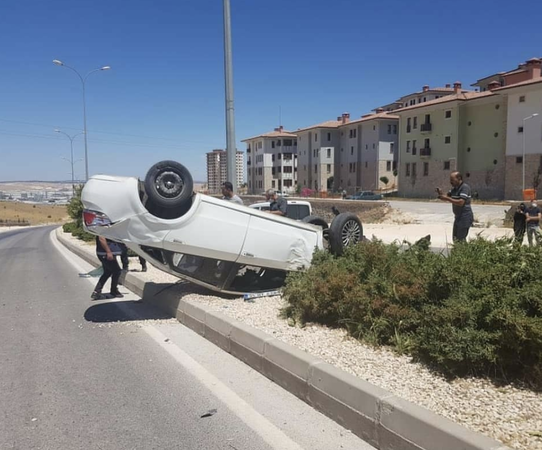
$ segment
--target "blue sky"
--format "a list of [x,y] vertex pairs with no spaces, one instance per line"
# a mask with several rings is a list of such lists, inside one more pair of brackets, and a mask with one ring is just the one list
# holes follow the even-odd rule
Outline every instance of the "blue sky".
[[[53,131],[55,126],[72,135],[82,130],[81,85],[73,71],[51,64],[57,58],[83,72],[108,64],[113,70],[92,74],[87,84],[87,102],[90,172],[144,176],[149,166],[161,159],[175,159],[185,164],[197,180],[205,180],[205,152],[225,146],[222,16],[222,0],[117,0],[82,2],[70,0],[21,0],[0,2],[0,177],[2,181],[35,179],[50,180],[69,179],[69,141]],[[434,86],[461,80],[465,86],[486,75],[511,68],[531,57],[542,56],[540,25],[542,1],[530,0],[515,5],[501,0],[465,1],[390,0],[375,2],[352,0],[231,0],[233,37],[236,134],[239,149],[244,149],[241,139],[271,130],[278,125],[280,106],[283,126],[291,130],[329,119],[348,111],[354,118],[427,84]],[[79,136],[74,143],[76,158],[83,157],[83,140]],[[84,176],[84,164],[76,164],[76,175]]]

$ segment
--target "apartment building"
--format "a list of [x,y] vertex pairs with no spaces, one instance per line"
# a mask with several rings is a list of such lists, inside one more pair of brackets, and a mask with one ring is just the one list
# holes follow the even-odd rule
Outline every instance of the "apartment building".
[[294,193],[297,187],[297,173],[298,139],[296,134],[285,130],[280,126],[273,131],[242,140],[247,146],[247,168],[248,190],[249,194],[260,194],[270,188],[290,193]]
[[[361,190],[372,190],[392,187],[397,182],[393,172],[397,169],[398,150],[398,138],[399,116],[386,113],[378,108],[377,113],[365,115],[359,119],[346,122],[339,126],[340,149],[337,153],[336,164],[338,173],[335,184],[339,190],[346,190],[349,195]],[[384,176],[390,181],[386,184],[379,180]]]
[[335,120],[331,120],[297,130],[296,132],[298,141],[298,183],[301,189],[306,188],[320,192],[326,192],[329,190],[335,190],[339,187],[335,182],[339,177],[339,172],[335,162],[338,158],[338,150],[340,146],[340,135],[339,126],[350,122],[350,113],[344,113]]
[[455,82],[454,87],[454,94],[427,102],[399,109],[394,111],[400,118],[399,155],[399,192],[402,196],[413,197],[435,197],[435,187],[448,188],[450,172],[456,170],[462,171],[465,180],[481,198],[503,198],[505,181],[505,159],[507,106],[504,97],[492,91],[480,92],[463,92],[460,82]]
[[504,96],[507,106],[506,166],[505,199],[522,199],[522,189],[536,189],[540,192],[542,184],[542,77],[537,77],[531,80],[498,89],[494,91]]
[[[424,85],[421,91],[414,92],[410,94],[403,96],[394,102],[379,107],[372,110],[375,112],[390,112],[402,108],[432,101],[449,95],[453,95],[456,93],[451,84],[446,84],[445,87],[436,87],[432,88],[428,85]],[[461,92],[466,93],[471,91],[462,89]]]
[[[207,164],[207,184],[209,193],[214,194],[220,193],[223,182],[229,181],[227,178],[227,152],[222,149],[216,149],[206,154]],[[237,185],[240,186],[244,183],[244,153],[238,150],[236,154],[237,176]]]
[[540,66],[541,58],[532,58],[524,63],[519,64],[517,68],[508,71],[496,73],[478,80],[473,84],[471,86],[479,88],[480,92],[484,92],[490,89],[490,84],[496,83],[500,86],[504,87],[519,83],[536,79],[541,77]]

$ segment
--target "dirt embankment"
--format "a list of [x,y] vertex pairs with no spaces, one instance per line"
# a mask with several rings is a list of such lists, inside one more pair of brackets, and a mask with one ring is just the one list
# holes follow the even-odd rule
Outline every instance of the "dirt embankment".
[[26,224],[35,225],[55,223],[61,223],[69,219],[65,205],[52,205],[30,204],[25,203],[0,201],[0,226],[7,225],[21,225]]

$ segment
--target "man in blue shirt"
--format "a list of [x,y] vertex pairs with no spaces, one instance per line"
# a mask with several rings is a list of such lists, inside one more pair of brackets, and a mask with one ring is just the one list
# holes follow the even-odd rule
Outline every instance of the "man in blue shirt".
[[530,207],[526,212],[526,224],[529,247],[533,245],[533,235],[536,240],[538,245],[541,245],[542,237],[540,233],[540,229],[541,211],[537,204],[536,200],[533,200]]
[[466,241],[470,229],[474,220],[471,205],[471,191],[470,186],[463,182],[462,174],[456,171],[451,173],[450,178],[450,183],[453,189],[444,195],[440,188],[436,188],[439,199],[451,203],[455,218],[453,228],[453,238],[454,242],[461,241]]

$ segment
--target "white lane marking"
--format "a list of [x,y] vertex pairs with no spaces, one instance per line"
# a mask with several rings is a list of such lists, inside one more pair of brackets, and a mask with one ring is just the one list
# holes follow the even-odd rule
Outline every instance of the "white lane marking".
[[143,325],[143,330],[159,345],[166,351],[185,369],[189,372],[214,395],[220,400],[240,419],[253,430],[269,445],[274,449],[287,450],[303,450],[300,446],[286,435],[277,427],[264,417],[217,378],[176,345],[166,341],[167,337],[162,333],[153,325]]
[[[271,447],[278,450],[303,450],[301,446],[295,442],[271,422],[263,416],[211,373],[170,340],[154,326],[145,324],[141,327],[155,342],[174,358],[174,360],[190,373],[216,397],[227,406],[229,410],[262,438]],[[64,257],[77,269],[82,272],[87,272],[90,265],[64,247],[58,240],[54,231],[49,235],[52,242]],[[119,300],[117,306],[136,320],[141,319],[136,311]],[[88,279],[89,283],[94,284],[94,280]],[[85,266],[81,265],[81,261]]]

